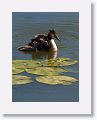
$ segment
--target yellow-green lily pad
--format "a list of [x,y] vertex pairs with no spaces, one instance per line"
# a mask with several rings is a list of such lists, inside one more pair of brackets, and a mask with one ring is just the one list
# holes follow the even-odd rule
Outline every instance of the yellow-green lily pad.
[[26,72],[33,74],[42,75],[50,75],[48,76],[56,75],[60,75],[61,72],[68,72],[65,70],[60,68],[54,67],[36,67],[38,68],[26,69]]
[[24,68],[27,63],[26,64],[26,60],[13,60],[12,63],[13,67],[18,68]]
[[31,68],[41,66],[40,62],[39,61],[31,60],[13,60],[13,62],[12,63],[15,68]]
[[47,67],[48,66],[56,67],[54,66],[58,67],[56,66],[67,66],[75,64],[79,61],[75,60],[73,60],[69,58],[54,58],[56,59],[51,59],[42,61],[40,62],[41,61],[31,60],[14,60],[12,61],[13,67],[18,68],[25,68],[23,69],[28,68],[39,67],[43,66]]
[[64,85],[69,85],[73,83],[79,81],[77,79],[72,77],[66,76],[39,76],[35,78],[37,79],[36,80],[39,82],[51,85],[61,84]]
[[42,62],[42,65],[45,66],[67,66],[75,64],[79,61],[75,60],[73,60],[69,58],[56,58],[54,59],[46,60]]
[[18,74],[25,71],[23,70],[25,69],[18,69],[14,67],[12,67],[12,73],[13,75]]
[[31,83],[33,81],[29,78],[31,77],[19,75],[13,75],[12,78],[12,85],[16,85],[23,84]]

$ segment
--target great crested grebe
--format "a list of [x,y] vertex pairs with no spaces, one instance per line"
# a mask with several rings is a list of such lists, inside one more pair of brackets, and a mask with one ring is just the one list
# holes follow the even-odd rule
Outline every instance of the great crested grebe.
[[57,51],[57,46],[54,39],[56,38],[56,39],[60,41],[55,31],[56,30],[49,30],[49,33],[47,35],[41,34],[39,34],[35,35],[35,36],[28,45],[20,46],[18,49],[18,50],[23,51],[36,51],[34,50],[43,51],[49,51],[49,50],[53,51]]

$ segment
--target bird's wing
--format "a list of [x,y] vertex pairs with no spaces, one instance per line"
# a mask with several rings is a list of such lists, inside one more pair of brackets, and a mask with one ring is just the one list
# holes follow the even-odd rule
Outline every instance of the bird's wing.
[[47,36],[44,34],[37,34],[33,37],[38,38],[36,37],[42,38]]

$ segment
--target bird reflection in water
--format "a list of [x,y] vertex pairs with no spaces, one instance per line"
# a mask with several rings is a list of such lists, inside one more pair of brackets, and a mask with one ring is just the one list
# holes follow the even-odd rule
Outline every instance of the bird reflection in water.
[[47,52],[43,51],[36,51],[38,52],[34,52],[32,55],[32,59],[50,59],[58,57],[57,56],[57,51],[51,51]]
[[25,54],[30,54],[31,55],[33,60],[44,59],[42,60],[49,59],[53,59],[57,57],[57,51],[40,51],[28,52],[20,51]]

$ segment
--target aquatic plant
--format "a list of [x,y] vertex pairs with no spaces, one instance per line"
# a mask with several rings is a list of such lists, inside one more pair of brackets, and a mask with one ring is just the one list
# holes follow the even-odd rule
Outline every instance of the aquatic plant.
[[78,61],[77,60],[73,60],[69,58],[57,58],[53,59],[45,60],[41,61],[29,60],[13,60],[13,62],[12,63],[15,68],[29,68],[34,67],[47,66],[67,66],[72,65],[78,63]]
[[12,67],[12,73],[13,75],[18,74],[25,71],[24,70],[23,68],[18,69],[14,67]]
[[35,78],[37,79],[36,80],[39,82],[51,85],[61,84],[64,85],[69,85],[73,83],[79,81],[77,79],[72,77],[66,76],[39,76]]
[[42,61],[41,64],[44,66],[67,66],[72,65],[78,63],[78,61],[77,60],[73,60],[69,58],[54,58],[56,59],[51,59]]
[[16,68],[29,68],[41,66],[41,63],[39,61],[31,60],[13,60],[12,65]]
[[26,70],[27,74],[28,73],[40,75],[46,75],[50,76],[55,75],[60,75],[61,72],[67,72],[67,70],[61,68],[55,67],[35,67],[37,68],[27,69]]
[[23,84],[31,83],[32,82],[31,78],[27,76],[17,75],[13,75],[12,78],[12,85],[16,85]]
[[69,85],[73,83],[78,81],[77,79],[69,76],[63,76],[62,73],[65,72],[69,72],[69,69],[65,68],[61,68],[63,67],[75,64],[79,61],[75,60],[73,60],[69,58],[56,58],[54,59],[45,60],[41,61],[29,60],[13,60],[12,63],[12,71],[13,77],[12,84],[14,85],[21,84],[25,84],[30,83],[32,82],[31,78],[27,76],[17,75],[18,74],[23,73],[21,72],[26,72],[31,74],[40,75],[42,75],[37,77],[36,76],[36,80],[39,82],[52,85],[60,84],[65,85]]

